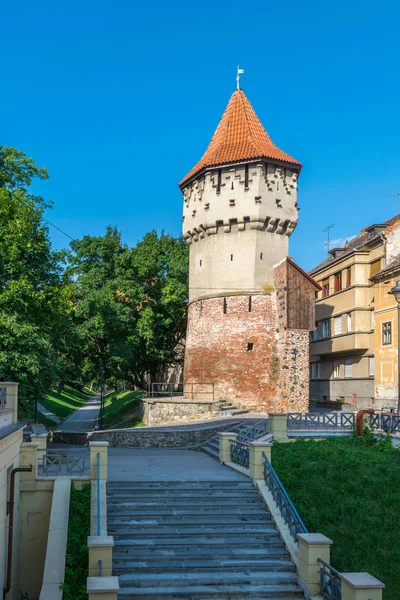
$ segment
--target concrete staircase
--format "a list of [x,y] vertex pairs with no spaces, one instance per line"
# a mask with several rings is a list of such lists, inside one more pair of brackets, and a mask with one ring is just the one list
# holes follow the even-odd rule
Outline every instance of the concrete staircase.
[[[235,424],[229,427],[229,431],[238,433],[238,441],[245,442],[253,441],[266,435],[268,431],[268,419],[262,419],[256,422],[249,423],[245,421]],[[200,446],[201,450],[215,459],[219,460],[219,434],[216,434]]]
[[221,401],[219,405],[219,417],[228,417],[246,414],[249,412],[247,409],[240,409],[235,407],[234,405],[227,401]]
[[234,600],[250,598],[254,600],[292,600],[305,597],[298,584],[295,568],[264,504],[250,481],[240,479],[231,481],[163,482],[108,482],[108,533],[114,536],[113,573],[118,575],[121,589],[118,598],[122,600],[227,599]]

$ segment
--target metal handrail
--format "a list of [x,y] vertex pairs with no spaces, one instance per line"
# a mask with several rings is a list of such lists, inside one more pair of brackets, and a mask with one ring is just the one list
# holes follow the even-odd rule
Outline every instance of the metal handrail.
[[267,456],[263,452],[264,460],[264,480],[273,498],[281,513],[282,517],[286,523],[293,538],[298,541],[297,537],[299,533],[308,533],[308,531],[283,485]]
[[235,440],[231,440],[230,445],[230,457],[232,462],[241,466],[249,470],[249,445]]
[[[210,398],[213,400],[215,399],[214,382],[189,382],[181,383],[183,382],[176,383],[154,382],[147,385],[146,393],[147,397],[168,397],[172,399],[175,396],[183,396],[191,398],[192,400],[196,397],[206,399]],[[209,391],[196,391],[195,388],[199,388],[209,386]]]
[[333,568],[330,564],[326,563],[322,558],[318,558],[318,562],[322,565],[320,569],[320,590],[322,597],[326,600],[342,600],[342,587],[341,576],[340,572]]
[[324,428],[353,429],[355,426],[355,422],[356,416],[354,412],[335,412],[333,413],[287,413],[287,423],[288,429],[311,429]]
[[100,513],[101,509],[100,494],[100,453],[97,453],[97,535],[100,536],[101,534],[101,517]]

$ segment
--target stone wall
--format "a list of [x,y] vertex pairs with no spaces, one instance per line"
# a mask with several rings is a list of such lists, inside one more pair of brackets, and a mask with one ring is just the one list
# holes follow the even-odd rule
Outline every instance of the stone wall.
[[[132,429],[107,430],[85,433],[77,433],[60,431],[51,433],[51,442],[79,445],[87,445],[89,441],[108,441],[110,446],[117,447],[148,448],[185,448],[196,449],[203,443],[220,431],[228,430],[231,426],[240,423],[238,419],[225,419],[209,423],[202,423],[161,427],[141,427]],[[255,422],[259,419],[246,419],[246,423],[250,424]]]
[[215,382],[215,398],[221,400],[229,400],[238,406],[258,411],[273,412],[278,409],[280,367],[275,298],[275,293],[250,296],[244,295],[205,299],[189,304],[185,365],[185,382]]
[[144,423],[149,426],[161,426],[167,424],[210,419],[218,415],[219,411],[220,402],[210,400],[200,400],[194,401],[181,398],[175,399],[156,399],[142,399],[140,406],[140,416]]

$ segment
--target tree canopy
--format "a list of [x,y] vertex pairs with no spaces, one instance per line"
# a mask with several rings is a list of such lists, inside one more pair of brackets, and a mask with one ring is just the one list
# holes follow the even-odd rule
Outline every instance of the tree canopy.
[[188,291],[188,250],[184,240],[162,233],[150,232],[133,248],[126,246],[117,228],[109,226],[103,236],[86,236],[71,243],[69,250],[58,252],[52,250],[44,211],[51,206],[41,197],[31,193],[30,186],[35,179],[48,179],[47,169],[37,167],[34,160],[14,148],[0,147],[0,379],[20,382],[20,407],[22,415],[32,413],[33,401],[40,398],[51,386],[61,387],[68,382],[80,387],[98,379],[100,367],[104,369],[105,380],[112,384],[124,382],[141,385],[146,377],[155,378],[182,359],[178,350],[185,334]]

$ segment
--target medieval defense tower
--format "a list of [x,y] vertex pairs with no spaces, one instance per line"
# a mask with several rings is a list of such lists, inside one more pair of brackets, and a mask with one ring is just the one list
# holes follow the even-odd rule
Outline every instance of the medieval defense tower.
[[230,400],[240,406],[254,410],[306,410],[308,406],[308,334],[314,327],[314,301],[317,284],[288,257],[288,239],[298,223],[297,183],[302,164],[275,146],[254,111],[243,90],[237,89],[233,93],[219,124],[203,157],[179,184],[184,196],[183,234],[190,248],[189,302],[188,325],[185,360],[185,383],[213,383],[216,398]]

